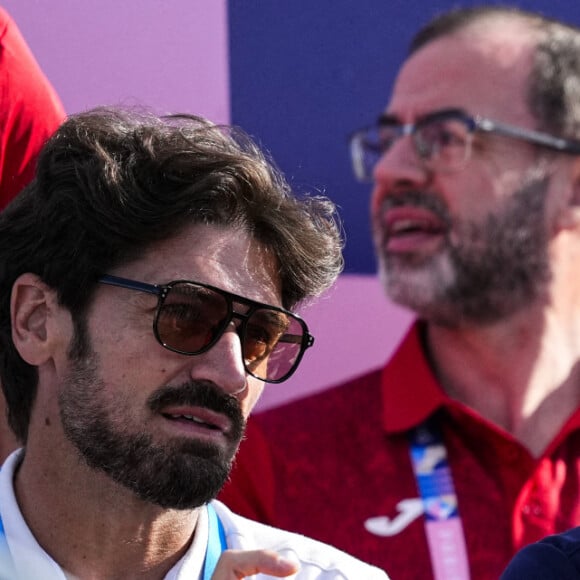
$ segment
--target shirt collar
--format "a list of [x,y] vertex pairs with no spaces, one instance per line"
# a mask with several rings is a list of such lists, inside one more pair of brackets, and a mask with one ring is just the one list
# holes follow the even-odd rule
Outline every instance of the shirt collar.
[[[18,505],[15,494],[13,481],[15,472],[25,454],[23,449],[16,450],[7,458],[0,471],[0,517],[3,524],[10,557],[16,568],[18,578],[52,580],[65,580],[65,574],[58,564],[42,549],[26,523]],[[208,517],[206,509],[200,509],[192,543],[185,554],[165,576],[165,580],[200,579],[208,541]],[[0,568],[3,563],[0,557]]]
[[404,431],[415,427],[423,422],[440,407],[452,404],[451,400],[442,389],[428,363],[423,344],[423,337],[426,325],[421,321],[416,321],[410,329],[400,345],[383,370],[382,374],[383,428],[389,433]]
[[[411,327],[396,351],[383,370],[381,384],[383,408],[383,428],[388,433],[403,432],[418,426],[439,409],[444,407],[453,414],[469,415],[482,420],[475,411],[455,401],[444,392],[429,364],[424,345],[426,326],[425,321],[417,320]],[[555,438],[542,455],[550,454],[574,431],[580,429],[580,408],[577,408],[571,415]]]
[[14,474],[23,457],[23,450],[19,449],[11,454],[6,460],[0,472],[0,511],[10,554],[17,573],[17,578],[41,578],[48,580],[65,580],[65,576],[60,568],[40,546],[28,527],[23,517],[17,502],[13,485]]

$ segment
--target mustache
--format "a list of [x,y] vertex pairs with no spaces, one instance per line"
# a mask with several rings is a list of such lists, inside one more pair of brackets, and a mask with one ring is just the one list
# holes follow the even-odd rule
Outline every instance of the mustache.
[[427,209],[439,218],[444,223],[449,227],[453,221],[447,206],[443,200],[436,194],[418,190],[410,190],[408,191],[400,192],[395,195],[391,195],[385,198],[381,204],[381,211],[383,212],[394,208],[406,206],[417,207]]
[[226,393],[211,381],[189,381],[177,386],[168,386],[160,388],[149,396],[147,403],[151,411],[157,412],[169,405],[183,405],[203,407],[227,416],[236,425],[243,425],[245,422],[240,405],[236,397]]

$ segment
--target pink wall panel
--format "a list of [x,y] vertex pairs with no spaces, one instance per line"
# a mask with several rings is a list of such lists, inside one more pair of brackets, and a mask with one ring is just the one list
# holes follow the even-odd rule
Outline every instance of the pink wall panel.
[[66,0],[5,0],[1,3],[13,16],[44,70],[59,93],[68,112],[75,112],[100,104],[130,103],[148,105],[161,112],[178,111],[202,114],[217,122],[227,122],[229,118],[229,100],[227,46],[227,0],[120,0],[100,0],[93,2]]
[[396,347],[412,320],[411,314],[387,300],[376,276],[354,275],[343,275],[333,289],[311,306],[303,309],[301,313],[315,338],[315,344],[306,354],[296,374],[286,382],[279,385],[267,385],[259,405],[262,409],[318,391],[383,364]]

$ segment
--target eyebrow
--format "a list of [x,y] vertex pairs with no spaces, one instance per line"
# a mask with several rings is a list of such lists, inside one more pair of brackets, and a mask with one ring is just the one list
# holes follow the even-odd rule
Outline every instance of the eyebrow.
[[390,125],[401,124],[400,120],[396,115],[392,114],[384,113],[379,116],[377,120],[377,125]]

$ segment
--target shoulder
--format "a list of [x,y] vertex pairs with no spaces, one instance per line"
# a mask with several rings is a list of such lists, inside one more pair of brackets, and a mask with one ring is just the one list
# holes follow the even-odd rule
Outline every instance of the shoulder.
[[35,163],[40,149],[65,118],[64,108],[55,90],[43,72],[15,23],[5,11],[0,10],[0,93],[2,97],[0,104],[2,147],[0,151],[0,209],[7,205],[34,176]]
[[244,518],[232,512],[224,505],[217,500],[212,503],[224,527],[228,548],[248,550],[261,549],[269,549],[284,554],[292,554],[300,560],[301,568],[296,580],[359,580],[363,578],[367,580],[388,580],[386,573],[355,558],[333,547],[301,535],[285,531]]
[[318,425],[320,430],[324,430],[324,419],[331,420],[345,414],[349,415],[359,409],[375,408],[381,396],[381,377],[382,369],[376,369],[318,392],[258,413],[254,416],[264,429],[270,430],[280,425],[281,419],[295,418],[301,426],[308,422],[314,429]]
[[539,542],[530,545],[519,551],[512,560],[500,580],[574,580],[580,577],[580,528],[575,528],[564,533],[550,536]]

